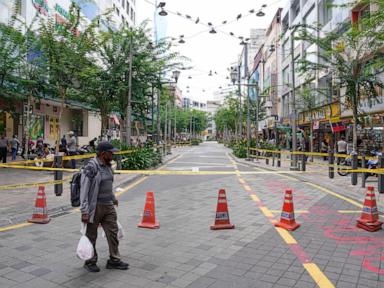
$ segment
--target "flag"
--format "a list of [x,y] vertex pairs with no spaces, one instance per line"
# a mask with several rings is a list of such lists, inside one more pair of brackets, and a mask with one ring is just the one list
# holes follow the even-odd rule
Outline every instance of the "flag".
[[332,118],[331,120],[330,118],[330,123],[333,134],[334,133],[340,132],[346,130],[346,128],[343,122],[338,118]]

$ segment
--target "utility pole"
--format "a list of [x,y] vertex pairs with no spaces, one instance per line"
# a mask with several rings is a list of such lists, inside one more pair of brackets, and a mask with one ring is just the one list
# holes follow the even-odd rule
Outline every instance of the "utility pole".
[[238,67],[238,86],[239,104],[239,140],[243,139],[242,138],[242,105],[241,88],[241,66],[239,62]]
[[165,114],[164,129],[164,140],[165,144],[167,141],[168,131],[167,133],[168,124],[167,115],[168,117],[167,113],[168,115],[168,103],[167,101],[165,108]]
[[246,129],[247,135],[247,160],[250,160],[249,155],[250,157],[250,148],[251,134],[250,111],[250,105],[249,92],[249,88],[248,65],[248,43],[245,43],[244,46],[244,75],[246,80],[247,98],[247,131]]
[[256,107],[255,124],[255,128],[256,134],[255,136],[256,148],[258,148],[259,130],[259,105],[260,101],[259,88],[258,81],[256,84]]
[[291,38],[291,62],[292,84],[291,92],[292,110],[292,116],[291,120],[292,134],[292,152],[293,152],[292,156],[291,169],[297,170],[297,158],[295,153],[297,148],[297,144],[296,119],[296,109],[295,88],[295,75],[294,54],[294,32],[295,32],[294,28],[290,28],[293,29],[290,36]]
[[155,129],[154,128],[154,88],[152,83],[151,92],[151,103],[152,101],[151,106],[151,127],[152,141],[155,140],[153,136],[154,136]]
[[130,36],[129,57],[129,65],[128,86],[128,95],[127,99],[126,116],[126,142],[128,146],[131,146],[131,119],[132,111],[131,106],[132,86],[132,72],[133,52],[133,44],[132,29],[130,29]]
[[160,135],[161,133],[161,126],[160,109],[160,101],[161,87],[161,83],[160,86],[160,90],[158,87],[157,92],[157,105],[156,126],[156,139],[157,145],[161,139]]

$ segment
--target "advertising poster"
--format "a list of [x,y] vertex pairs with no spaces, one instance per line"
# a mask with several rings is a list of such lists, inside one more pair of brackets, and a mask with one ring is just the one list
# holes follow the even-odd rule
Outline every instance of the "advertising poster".
[[32,115],[31,121],[31,125],[29,130],[29,134],[32,139],[36,141],[39,136],[44,136],[44,117],[43,117],[36,115]]

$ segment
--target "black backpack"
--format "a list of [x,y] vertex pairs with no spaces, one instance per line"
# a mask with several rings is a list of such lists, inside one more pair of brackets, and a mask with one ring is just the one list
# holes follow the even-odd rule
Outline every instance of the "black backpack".
[[82,171],[73,174],[72,179],[70,183],[71,201],[72,208],[73,207],[80,207],[80,195],[81,179]]
[[[70,182],[70,183],[71,203],[72,207],[80,207],[80,197],[81,181],[81,177],[83,169],[82,167],[80,171],[73,174],[72,179]],[[97,169],[97,173],[99,168],[96,164]]]

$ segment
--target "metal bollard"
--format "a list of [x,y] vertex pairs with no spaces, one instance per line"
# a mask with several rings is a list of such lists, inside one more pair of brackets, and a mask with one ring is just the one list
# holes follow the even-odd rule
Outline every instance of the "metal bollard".
[[[56,196],[61,196],[63,192],[63,183],[57,183],[59,184],[54,184],[54,192]],[[55,168],[59,168],[62,167],[62,156],[60,155],[55,155],[54,158],[54,166]],[[54,174],[54,180],[63,180],[63,171],[55,171]]]
[[307,155],[303,154],[301,156],[301,171],[306,171],[306,156]]
[[116,155],[116,159],[117,167],[116,165],[117,170],[121,170],[122,168],[122,163],[121,165],[122,161],[122,155],[118,154],[120,155]]
[[281,167],[281,151],[280,148],[277,156],[277,167]]
[[[355,170],[357,169],[358,163],[358,158],[357,151],[356,153],[355,151],[351,153],[352,159],[352,169]],[[357,185],[357,172],[352,172],[351,179],[351,184],[353,185]]]
[[272,152],[272,166],[275,166],[275,154],[276,153]]
[[266,165],[269,165],[269,159],[267,155],[269,154],[266,153],[264,154],[266,158],[265,161],[266,159]]
[[332,150],[329,150],[328,155],[328,164],[330,165],[329,168],[329,178],[332,179],[334,178],[334,154]]
[[[379,193],[384,193],[384,174],[378,174],[378,189]],[[379,168],[382,169],[384,168],[384,155],[380,155],[379,160]]]
[[[366,182],[366,173],[364,172],[362,173],[361,174],[362,178],[361,187],[364,188],[365,188],[366,184],[365,186]],[[365,159],[366,157],[365,152],[362,152],[362,169],[366,169],[366,159]]]

